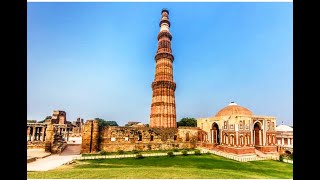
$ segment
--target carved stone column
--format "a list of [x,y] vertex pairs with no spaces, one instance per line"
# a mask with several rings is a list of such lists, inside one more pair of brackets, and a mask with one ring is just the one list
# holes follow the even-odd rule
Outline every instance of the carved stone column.
[[238,137],[239,139],[238,131],[236,131],[236,146],[239,146]]
[[27,126],[27,141],[30,141],[31,139],[31,135],[30,137],[31,130],[30,126]]
[[36,128],[35,126],[31,127],[33,128],[31,140],[33,142],[35,140]]
[[42,127],[42,134],[41,132],[42,136],[41,141],[43,141],[44,143],[45,139],[45,128],[47,127]]
[[259,130],[259,144],[261,147],[262,143],[262,130]]
[[69,139],[69,128],[67,128],[67,142]]
[[38,136],[37,140],[40,141],[41,131],[41,127],[39,127],[38,130]]

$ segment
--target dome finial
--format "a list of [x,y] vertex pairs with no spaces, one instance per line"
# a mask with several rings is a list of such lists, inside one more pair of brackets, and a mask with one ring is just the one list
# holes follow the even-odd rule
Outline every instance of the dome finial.
[[233,105],[237,105],[234,101],[230,101],[232,102],[227,106]]

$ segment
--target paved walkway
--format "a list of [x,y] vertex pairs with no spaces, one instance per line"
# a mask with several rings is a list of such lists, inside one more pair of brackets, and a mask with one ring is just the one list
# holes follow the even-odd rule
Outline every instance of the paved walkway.
[[50,156],[38,159],[37,160],[33,162],[27,163],[27,171],[47,171],[58,167],[72,160],[77,157],[78,157],[82,156],[80,154],[81,145],[68,145],[64,151],[60,154],[58,154],[50,155]]

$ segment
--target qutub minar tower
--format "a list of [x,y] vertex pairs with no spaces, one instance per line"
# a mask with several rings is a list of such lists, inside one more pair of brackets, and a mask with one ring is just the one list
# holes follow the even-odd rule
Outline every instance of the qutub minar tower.
[[163,9],[161,13],[162,15],[160,22],[160,31],[158,35],[158,48],[157,52],[155,56],[156,65],[155,78],[152,84],[152,92],[153,90],[152,98],[150,120],[150,127],[177,128],[176,119],[176,115],[175,94],[176,84],[173,80],[173,68],[172,64],[174,60],[174,56],[172,55],[171,44],[172,36],[169,30],[170,26],[170,22],[168,17],[169,13],[168,9]]

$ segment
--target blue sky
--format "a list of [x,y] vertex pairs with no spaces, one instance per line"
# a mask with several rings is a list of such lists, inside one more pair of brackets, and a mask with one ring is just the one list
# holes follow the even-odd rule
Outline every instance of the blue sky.
[[196,118],[213,116],[232,101],[251,110],[256,115],[277,116],[277,124],[285,123],[292,126],[293,109],[293,3],[229,3],[225,2],[189,3],[157,3],[153,2],[133,3],[108,2],[100,3],[42,3],[28,2],[27,11],[27,119],[41,120],[52,114],[53,110],[66,110],[68,121],[73,121],[78,117],[88,120],[98,117],[123,125],[129,121],[149,122],[152,91],[151,84],[154,78],[155,68],[154,58],[157,48],[157,37],[162,8],[169,8],[170,15],[173,53],[175,60],[173,64],[175,81],[177,85],[175,93],[176,97],[177,121],[184,117],[192,117]]

